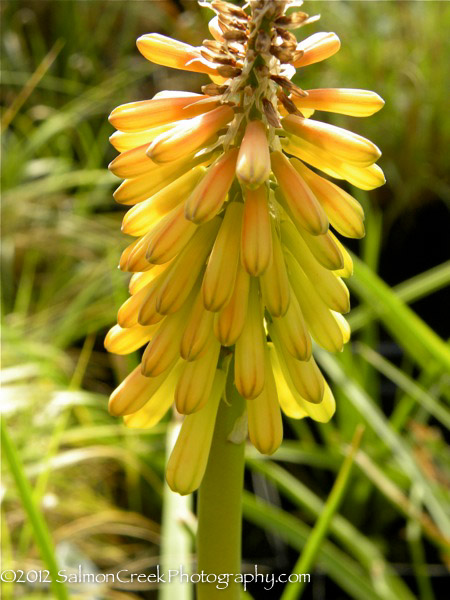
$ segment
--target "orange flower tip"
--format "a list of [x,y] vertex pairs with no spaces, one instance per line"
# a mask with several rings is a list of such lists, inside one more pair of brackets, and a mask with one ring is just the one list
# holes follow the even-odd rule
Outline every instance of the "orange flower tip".
[[270,155],[265,126],[261,121],[256,120],[248,123],[241,145],[237,161],[236,173],[239,180],[245,185],[251,189],[257,189],[269,178],[271,169],[270,164]]
[[308,90],[308,97],[295,97],[291,99],[295,105],[301,112],[318,110],[342,114],[357,117],[368,117],[379,111],[385,104],[384,100],[376,93],[372,91],[360,89],[342,88],[321,88]]
[[271,159],[272,169],[274,173],[281,190],[281,195],[280,199],[282,203],[295,223],[307,232],[314,236],[325,234],[328,230],[329,224],[327,216],[325,212],[310,188],[301,176],[282,152],[276,151],[271,153]]
[[381,155],[381,151],[374,143],[359,135],[336,126],[311,119],[307,119],[292,114],[282,119],[283,128],[290,134],[300,139],[305,141],[321,151],[329,152],[342,162],[347,162],[353,165],[361,167],[368,167],[377,161]]
[[138,38],[136,44],[142,55],[148,60],[156,64],[176,68],[183,68],[187,62],[200,56],[194,47],[166,36],[155,33],[142,35]]
[[222,105],[210,111],[182,122],[169,131],[160,135],[154,139],[147,151],[147,155],[156,162],[169,162],[187,155],[198,150],[205,145],[217,138],[217,132],[230,122],[234,117],[234,112],[232,108],[228,106]]
[[319,62],[329,58],[339,51],[341,45],[339,37],[333,32],[318,32],[301,41],[297,46],[297,51],[303,51],[303,55],[298,58],[292,65],[297,68],[307,66]]
[[185,204],[185,217],[186,219],[199,224],[207,221],[211,219],[219,212],[222,207],[234,178],[236,161],[238,149],[234,148],[225,153],[217,162],[210,167],[205,175],[190,195]]

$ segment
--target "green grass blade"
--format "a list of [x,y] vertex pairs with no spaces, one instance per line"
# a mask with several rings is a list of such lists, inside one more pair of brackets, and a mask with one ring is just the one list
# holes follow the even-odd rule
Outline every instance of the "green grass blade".
[[391,288],[374,273],[359,259],[353,255],[355,276],[351,279],[349,284],[357,295],[372,308],[391,334],[411,357],[426,369],[430,369],[432,365],[442,371],[450,371],[450,350],[446,343],[399,298]]
[[425,390],[403,371],[387,360],[368,346],[358,343],[355,346],[355,350],[360,354],[378,370],[393,382],[401,389],[419,403],[432,415],[450,430],[450,412],[443,406],[439,402],[435,397]]
[[[278,508],[270,505],[248,492],[244,492],[243,501],[243,509],[246,520],[279,536],[295,549],[301,551],[310,535],[312,529],[293,516]],[[318,557],[318,565],[352,598],[356,600],[381,600],[382,596],[374,589],[371,582],[356,562],[341,551],[329,541],[325,541],[322,545]]]
[[[339,508],[349,484],[351,471],[355,455],[360,445],[364,430],[364,426],[359,426],[354,435],[349,454],[345,458],[331,491],[326,501],[324,508],[317,521],[293,570],[294,574],[301,574],[309,572],[315,565],[316,559],[322,545],[327,536],[334,515],[338,512]],[[295,600],[303,595],[305,588],[305,580],[295,582],[289,582],[284,590],[280,600]]]
[[33,529],[35,542],[39,549],[44,563],[49,571],[52,582],[52,586],[55,597],[59,600],[68,600],[69,596],[67,589],[64,584],[57,581],[58,577],[58,564],[56,558],[52,540],[45,520],[35,503],[31,487],[27,479],[17,450],[6,429],[4,418],[1,421],[1,439],[2,449],[17,487],[23,506],[31,523]]
[[338,360],[333,356],[319,349],[316,354],[321,365],[335,383],[345,394],[359,412],[366,422],[391,449],[399,465],[410,478],[412,482],[416,482],[421,487],[425,504],[436,523],[441,529],[445,536],[450,537],[450,519],[447,508],[437,496],[434,490],[418,466],[409,447],[404,439],[392,428],[382,412],[363,389],[349,378]]
[[[376,545],[359,531],[352,523],[337,513],[330,522],[330,532],[346,551],[352,554],[371,575],[375,587],[386,600],[390,599],[399,598],[406,600],[414,600],[414,596],[393,569],[386,561]],[[275,484],[278,490],[286,497],[300,508],[317,517],[321,515],[324,509],[324,502],[312,491],[294,476],[277,464],[269,460],[251,460],[247,461],[252,470],[260,472],[270,481]]]

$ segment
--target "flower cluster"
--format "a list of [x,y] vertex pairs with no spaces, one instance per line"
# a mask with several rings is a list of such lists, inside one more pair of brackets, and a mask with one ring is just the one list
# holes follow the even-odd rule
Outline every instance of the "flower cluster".
[[356,89],[301,89],[291,81],[296,70],[325,59],[337,52],[341,44],[334,33],[317,33],[299,42],[291,31],[315,20],[303,12],[285,12],[302,4],[297,0],[249,0],[244,9],[221,0],[205,3],[217,13],[208,25],[213,38],[197,48],[158,34],[143,35],[136,43],[145,58],[160,65],[206,74],[212,79],[199,94],[173,91],[160,92],[152,99],[118,106],[109,117],[117,131],[110,140],[120,154],[108,168],[124,180],[113,195],[117,202],[131,207],[124,217],[123,232],[137,238],[122,254],[119,268],[132,273],[129,298],[118,311],[118,324],[106,335],[106,349],[124,355],[145,346],[140,364],[110,396],[110,413],[123,416],[128,427],[149,428],[161,419],[174,401],[178,412],[186,415],[166,473],[172,489],[187,494],[199,486],[207,461],[215,421],[230,363],[236,388],[246,400],[249,438],[260,452],[272,454],[282,441],[281,409],[293,419],[308,416],[325,423],[335,411],[334,398],[313,357],[311,339],[330,352],[340,351],[351,335],[343,314],[349,311],[349,293],[342,279],[352,274],[352,259],[330,227],[343,237],[358,238],[364,236],[363,209],[355,199],[329,179],[344,180],[367,191],[385,183],[383,173],[375,163],[381,153],[375,145],[359,135],[312,118],[314,111],[326,111],[359,117],[372,115],[384,105],[377,93]]

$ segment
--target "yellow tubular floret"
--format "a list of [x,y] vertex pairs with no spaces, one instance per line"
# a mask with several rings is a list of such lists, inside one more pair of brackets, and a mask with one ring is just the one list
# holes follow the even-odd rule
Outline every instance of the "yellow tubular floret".
[[346,278],[353,276],[353,261],[350,254],[337,237],[331,232],[329,232],[330,237],[332,241],[338,248],[342,255],[343,259],[343,265],[341,269],[334,270],[335,275]]
[[272,260],[272,238],[271,223],[267,195],[268,191],[265,185],[253,190],[247,189],[245,193],[245,199],[242,225],[241,246],[241,263],[249,274],[256,277],[264,273],[269,266]]
[[[156,303],[160,287],[164,279],[161,277],[156,283],[155,285],[150,285],[146,291],[145,295],[143,294],[137,299],[135,301],[135,305],[137,309],[137,303],[141,300],[137,315],[137,321],[142,325],[149,325],[159,323],[165,316],[158,313]],[[164,276],[166,276],[165,272]]]
[[171,367],[157,377],[148,378],[142,375],[140,364],[125,379],[114,391],[110,397],[108,407],[110,414],[117,416],[129,415],[138,411],[154,396],[167,378],[171,371]]
[[374,163],[381,156],[381,152],[375,144],[359,135],[336,126],[311,119],[306,119],[296,115],[290,115],[282,119],[283,128],[288,132],[304,140],[326,152],[331,154],[339,160],[353,164],[360,167],[367,167]]
[[180,372],[180,366],[176,364],[174,368],[170,367],[167,372],[157,378],[145,378],[150,381],[161,378],[162,382],[157,390],[139,410],[131,414],[125,415],[124,422],[127,427],[137,429],[146,429],[154,427],[162,419],[169,409],[173,402],[175,386]]
[[157,221],[184,201],[194,188],[205,172],[205,167],[197,166],[178,178],[148,199],[139,203],[127,212],[123,220],[122,231],[130,235],[140,236],[146,233]]
[[137,324],[129,328],[123,328],[117,325],[111,328],[106,336],[104,344],[107,351],[115,354],[124,355],[129,354],[140,348],[151,339],[155,331],[156,327],[154,325],[146,327]]
[[312,336],[319,345],[330,352],[342,351],[344,343],[344,337],[340,328],[335,318],[330,310],[323,301],[293,256],[287,252],[286,257],[288,265],[291,284],[300,306],[309,330]]
[[192,222],[186,220],[184,216],[184,206],[181,204],[158,222],[149,232],[149,241],[146,253],[146,260],[152,264],[165,264],[180,253],[198,229]]
[[236,174],[239,180],[246,186],[252,189],[258,188],[269,178],[271,170],[270,156],[269,147],[267,139],[266,126],[260,121],[250,121],[247,125],[243,139],[240,148],[236,168]]
[[[130,132],[116,131],[108,138],[113,147],[119,152],[124,153],[143,145],[147,148],[151,141],[162,133],[170,129],[175,125],[172,123],[168,123],[163,125],[134,132]],[[115,171],[113,171],[118,177],[130,177],[136,175],[122,175]],[[126,165],[125,169],[129,168],[133,170],[133,166],[126,161],[125,160]]]
[[250,277],[240,264],[238,264],[236,277],[232,294],[229,302],[214,316],[214,333],[223,346],[233,346],[242,332],[246,318],[248,305],[248,298],[250,282]]
[[209,342],[203,354],[195,360],[185,363],[175,392],[175,399],[177,410],[183,414],[189,414],[200,410],[208,402],[211,391],[220,351],[220,344],[211,332]]
[[321,177],[308,168],[300,161],[296,159],[291,159],[291,163],[294,167],[305,180],[325,210],[332,226],[341,234],[347,237],[354,238],[361,238],[365,235],[364,220],[364,213],[361,205],[349,194],[333,183]]
[[301,41],[297,46],[297,50],[303,51],[303,55],[296,60],[293,64],[294,67],[304,67],[324,60],[330,57],[339,51],[340,47],[340,41],[338,37],[335,33],[318,32]]
[[272,261],[267,269],[260,277],[260,285],[264,305],[273,317],[279,317],[285,314],[288,309],[290,300],[290,287],[283,253],[279,237],[272,222],[272,244],[273,256]]
[[308,361],[297,360],[286,350],[273,325],[269,325],[269,332],[277,353],[283,371],[287,374],[295,389],[303,398],[309,402],[317,404],[321,402],[323,398],[324,388],[324,379],[313,357],[310,357]]
[[292,166],[287,158],[280,152],[273,152],[271,156],[272,164],[272,168],[281,190],[281,194],[280,200],[284,206],[288,207],[291,213],[293,218],[298,225],[313,235],[319,235],[326,232],[328,228],[328,220],[324,211],[310,189]]
[[195,294],[191,293],[190,297],[184,304],[181,310],[165,318],[163,322],[159,325],[151,341],[146,348],[142,357],[142,372],[145,376],[156,377],[168,369],[175,359],[179,358],[179,352],[181,339],[183,332],[183,328],[191,308]]
[[204,305],[210,311],[217,312],[227,304],[231,297],[234,287],[238,265],[243,209],[243,204],[238,202],[232,202],[227,208],[218,234],[211,253],[203,280],[202,288]]
[[[306,231],[296,223],[288,206],[286,206],[285,212],[282,207],[278,206],[282,213],[282,220],[289,220],[293,222],[298,232],[303,238],[305,242],[308,246],[311,252],[319,263],[327,269],[332,270],[342,269],[344,265],[344,258],[340,246],[336,243],[331,231],[321,235],[312,235]],[[277,200],[284,201],[278,189],[276,195]]]
[[273,318],[272,325],[280,341],[284,347],[292,356],[298,360],[309,360],[311,355],[312,347],[311,339],[299,304],[295,294],[291,293],[289,307],[285,315],[277,318]]
[[242,332],[235,345],[235,384],[240,394],[245,398],[255,398],[261,393],[264,385],[264,369],[265,339],[262,322],[262,318],[261,301],[259,297],[258,283],[256,279],[251,279],[247,315]]
[[212,334],[214,315],[212,312],[206,310],[204,306],[202,292],[200,291],[196,299],[184,330],[180,348],[180,353],[183,358],[188,361],[196,360],[204,350]]
[[145,201],[157,193],[170,184],[192,169],[195,165],[189,157],[189,159],[183,158],[165,166],[161,166],[156,170],[134,178],[124,180],[114,193],[114,197],[117,202],[123,204],[130,205]]
[[299,419],[308,416],[316,421],[326,423],[331,419],[335,411],[335,400],[327,383],[324,379],[324,392],[322,401],[318,404],[311,403],[302,398],[295,388],[286,369],[283,373],[276,351],[270,347],[270,354],[272,366],[277,388],[279,402],[283,411],[287,416],[295,419]]
[[306,108],[348,115],[358,117],[367,117],[372,115],[381,109],[384,105],[384,101],[379,95],[372,91],[357,89],[335,88],[325,88],[307,90],[308,95],[301,97],[294,97],[293,101],[300,110]]
[[162,314],[172,313],[179,309],[192,289],[199,275],[203,268],[220,225],[220,218],[215,219],[199,227],[194,235],[184,249],[174,261],[158,292],[156,300],[156,307],[158,312]]
[[228,106],[220,106],[207,113],[182,122],[169,131],[161,134],[153,140],[147,151],[148,156],[154,161],[163,163],[172,161],[176,159],[190,154],[196,151],[203,146],[222,128],[234,118],[234,111]]
[[123,152],[118,156],[108,165],[108,169],[115,175],[122,178],[130,178],[151,172],[159,167],[158,163],[154,163],[147,155],[146,152],[148,145],[148,143]]
[[165,270],[170,263],[167,263],[163,265],[157,265],[151,266],[150,270],[147,271],[134,273],[130,279],[129,286],[129,291],[131,295],[135,294],[143,288],[150,283],[161,273]]
[[135,273],[138,272],[145,272],[154,267],[145,258],[148,242],[148,236],[142,236],[125,249],[122,254],[119,265],[121,270]]
[[195,413],[185,417],[177,441],[168,461],[166,476],[167,482],[172,490],[183,495],[191,493],[198,488],[202,480],[207,464],[218,408],[225,382],[225,375],[224,371],[216,370],[212,392],[208,401],[202,409]]
[[110,123],[117,129],[126,132],[137,132],[147,129],[188,118],[193,113],[187,114],[183,112],[183,108],[193,104],[194,101],[203,99],[207,97],[203,95],[187,96],[183,95],[179,97],[167,98],[157,98],[150,100],[137,101],[121,105],[113,110],[109,118]]
[[363,167],[349,164],[341,161],[323,150],[296,136],[290,136],[281,141],[282,147],[288,154],[292,154],[311,165],[323,171],[332,177],[345,180],[359,188],[365,190],[369,190],[374,189],[384,184],[385,180],[383,172],[378,165],[373,164],[368,167]]
[[256,398],[246,402],[248,418],[248,428],[250,440],[260,453],[271,455],[280,447],[283,437],[283,427],[279,402],[278,401],[277,391],[270,361],[268,354],[268,350],[266,350],[265,367],[265,385],[260,395]]
[[[128,328],[137,324],[139,311],[142,305],[146,302],[148,298],[155,295],[158,287],[162,283],[163,274],[161,274],[157,277],[156,277],[148,284],[135,294],[128,298],[124,304],[119,308],[117,319],[120,326],[124,328]],[[153,322],[154,323],[162,319],[162,316]],[[145,325],[151,325],[148,321]]]
[[350,300],[348,290],[342,280],[336,276],[333,272],[325,268],[315,259],[301,235],[298,233],[294,225],[288,221],[284,221],[281,225],[281,230],[282,242],[296,259],[321,298],[329,308],[341,313],[347,313],[350,309]]
[[196,223],[201,223],[211,219],[220,211],[228,193],[230,187],[234,178],[236,161],[238,150],[235,148],[227,152],[214,164],[209,168],[207,173],[196,187],[187,200],[185,206],[185,214],[186,218]]
[[[200,52],[194,47],[190,45],[157,33],[142,35],[137,41],[137,46],[142,55],[148,60],[156,64],[173,68],[208,74],[210,73],[214,74],[217,70],[204,64],[196,62],[201,58]],[[192,64],[191,61],[197,61]]]

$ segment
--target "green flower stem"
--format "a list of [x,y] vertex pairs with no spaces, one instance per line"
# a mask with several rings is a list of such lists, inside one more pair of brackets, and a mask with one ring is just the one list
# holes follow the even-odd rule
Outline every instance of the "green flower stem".
[[[242,497],[244,466],[244,440],[238,444],[228,440],[229,436],[244,410],[245,401],[237,392],[233,384],[228,385],[227,402],[221,401],[218,412],[212,444],[205,476],[199,490],[198,503],[198,528],[197,539],[198,573],[211,574],[233,573],[237,574],[241,572]],[[240,584],[231,582],[231,577],[228,587],[224,589],[217,589],[217,583],[199,583],[197,600],[240,600]]]
[[58,572],[58,566],[50,533],[44,518],[35,502],[30,484],[26,477],[18,452],[5,427],[4,418],[1,421],[1,444],[4,455],[16,484],[23,506],[27,514],[33,530],[35,541],[39,549],[42,559],[50,574],[54,596],[59,600],[67,600],[69,597],[67,589],[64,584],[57,582]]

